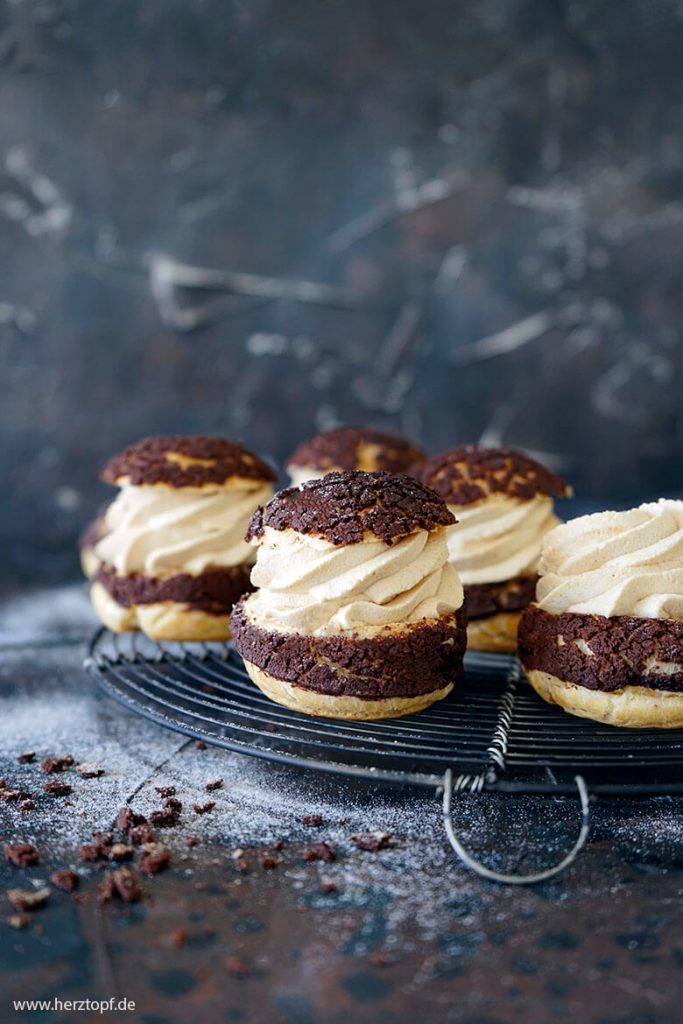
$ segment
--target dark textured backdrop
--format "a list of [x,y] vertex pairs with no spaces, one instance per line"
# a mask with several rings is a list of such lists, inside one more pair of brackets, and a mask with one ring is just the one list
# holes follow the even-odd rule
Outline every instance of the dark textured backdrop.
[[371,0],[144,0],[12,0],[3,7],[0,41],[0,345],[3,354],[0,471],[8,484],[0,510],[0,561],[13,581],[50,581],[76,572],[73,544],[79,527],[105,494],[94,482],[102,461],[124,442],[154,431],[212,431],[238,436],[278,460],[303,436],[341,420],[399,427],[434,450],[465,439],[500,440],[549,454],[588,498],[619,501],[679,489],[682,441],[680,324],[682,307],[683,185],[681,65],[683,10],[675,0]]

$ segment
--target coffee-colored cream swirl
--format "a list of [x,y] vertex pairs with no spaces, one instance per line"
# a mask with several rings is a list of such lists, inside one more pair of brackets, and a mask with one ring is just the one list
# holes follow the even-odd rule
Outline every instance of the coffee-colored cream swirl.
[[124,486],[106,513],[105,524],[107,534],[95,547],[97,558],[113,566],[119,575],[139,573],[159,579],[182,572],[196,575],[210,569],[229,567],[254,561],[254,551],[244,538],[249,519],[257,506],[268,501],[272,494],[271,485],[235,477],[227,486],[212,486],[175,488],[163,485],[145,486]]
[[259,590],[249,600],[249,614],[264,629],[322,635],[361,630],[367,635],[385,626],[416,622],[449,614],[463,605],[463,589],[456,572],[447,560],[446,529],[430,531],[419,530],[389,545],[369,533],[361,543],[336,546],[323,539],[291,530],[279,531],[266,527],[260,541],[256,564],[251,573],[252,582]]
[[449,556],[465,585],[503,582],[519,575],[534,574],[537,570],[543,536],[560,522],[553,512],[553,499],[541,494],[525,501],[503,495],[492,495],[484,500],[468,505],[448,505],[458,522],[456,526],[449,528],[448,535]]
[[544,610],[556,614],[568,612],[601,615],[609,617],[627,615],[648,618],[683,619],[683,501],[662,499],[625,512],[604,512],[577,518],[551,531],[545,539],[540,566],[541,576],[537,590],[537,601]]

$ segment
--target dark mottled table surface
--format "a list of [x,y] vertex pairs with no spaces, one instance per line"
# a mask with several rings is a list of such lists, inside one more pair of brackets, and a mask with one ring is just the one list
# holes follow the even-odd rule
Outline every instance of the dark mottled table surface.
[[[93,626],[82,590],[70,588],[17,598],[0,609],[0,774],[9,788],[31,792],[36,807],[21,811],[21,801],[0,801],[0,833],[5,841],[27,840],[37,847],[41,862],[28,868],[0,866],[0,1018],[51,1021],[73,1019],[69,1011],[14,1011],[12,1000],[133,999],[136,1010],[103,1016],[87,1010],[81,1019],[128,1019],[152,1024],[203,1020],[309,1024],[340,1021],[407,1022],[417,1018],[483,1024],[575,1020],[609,1024],[679,1022],[683,971],[681,802],[666,798],[596,804],[590,845],[562,877],[533,888],[504,888],[476,879],[453,859],[443,835],[438,802],[430,793],[348,784],[206,748],[137,718],[97,691],[81,669],[85,639]],[[572,845],[576,824],[576,801],[466,797],[457,812],[467,844],[499,867],[530,869]],[[161,805],[164,786],[174,786],[183,807],[176,825],[155,832],[172,854],[168,869],[150,877],[138,872],[144,891],[139,902],[99,901],[102,881],[111,869],[82,861],[79,851],[94,830],[110,830],[123,803],[146,815]],[[45,905],[17,921],[5,890],[39,888],[45,881],[52,889]],[[68,754],[81,762],[100,762],[104,775],[84,779],[74,768],[48,777],[38,763],[46,756]],[[62,891],[47,881],[52,869],[67,867],[81,876],[76,896]],[[392,833],[388,846],[375,852],[358,848],[351,835],[374,830]],[[73,792],[60,797],[43,792],[47,779],[67,781]],[[321,841],[333,851],[335,860],[306,859]],[[36,762],[20,765],[17,755],[35,750]],[[212,799],[216,807],[201,815],[194,808]],[[223,784],[207,793],[206,783],[219,777]],[[322,824],[303,820],[319,814]]]

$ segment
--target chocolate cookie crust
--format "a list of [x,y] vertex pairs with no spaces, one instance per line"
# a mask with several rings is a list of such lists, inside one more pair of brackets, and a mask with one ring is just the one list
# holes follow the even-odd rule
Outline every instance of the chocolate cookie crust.
[[[522,614],[518,636],[520,660],[525,669],[536,669],[588,689],[610,692],[632,685],[663,691],[683,692],[683,622],[627,616],[608,617],[573,613],[551,614],[531,604]],[[657,664],[665,663],[672,671],[657,671]]]
[[116,485],[125,482],[135,485],[165,484],[174,487],[198,487],[208,484],[223,484],[233,476],[257,481],[270,482],[276,480],[276,474],[269,466],[239,443],[220,438],[199,436],[161,436],[142,439],[116,455],[106,464],[101,474],[102,481]]
[[170,601],[185,604],[190,607],[210,613],[223,615],[233,607],[240,597],[253,589],[250,582],[250,567],[241,565],[228,568],[208,571],[194,576],[184,573],[162,579],[136,574],[118,576],[111,565],[101,565],[94,577],[109,593],[118,604],[125,608],[132,606]]
[[321,479],[308,481],[299,488],[289,488],[279,492],[262,508],[257,509],[253,515],[246,534],[247,541],[262,536],[265,526],[280,531],[291,529],[303,534],[314,534],[336,545],[359,543],[367,531],[389,544],[419,529],[433,530],[456,522],[445,503],[432,492],[410,477],[396,474],[354,471],[330,474]]
[[495,494],[526,500],[540,494],[552,497],[568,496],[572,491],[561,478],[542,465],[521,452],[510,448],[487,448],[474,445],[463,445],[427,459],[424,463],[412,467],[411,473],[424,484],[432,489],[449,504],[468,505]]
[[419,448],[403,437],[366,428],[344,427],[322,433],[298,446],[287,461],[287,466],[305,466],[320,471],[334,470],[351,471],[358,467],[360,453],[365,446],[372,446],[373,469],[377,471],[404,472],[414,463],[420,463],[425,456]]
[[362,638],[339,636],[317,637],[263,630],[249,620],[243,599],[236,605],[231,617],[231,630],[235,646],[242,657],[275,678],[318,693],[334,696],[353,696],[372,701],[394,696],[411,697],[438,690],[453,682],[462,672],[466,638],[466,618],[461,609],[444,619],[407,628],[399,634]]
[[465,604],[467,610],[468,620],[487,617],[502,612],[520,611],[534,600],[537,576],[521,575],[500,583],[472,584],[464,586]]

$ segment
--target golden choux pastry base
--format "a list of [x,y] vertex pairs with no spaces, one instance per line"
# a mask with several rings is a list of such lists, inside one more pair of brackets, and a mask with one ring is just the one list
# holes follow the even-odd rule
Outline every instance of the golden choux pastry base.
[[683,694],[651,689],[635,685],[611,692],[595,691],[574,683],[564,681],[553,675],[539,670],[529,670],[526,674],[529,681],[538,694],[549,703],[558,705],[573,715],[620,727],[633,728],[683,728]]
[[394,697],[377,700],[365,700],[351,696],[332,696],[318,693],[272,677],[252,663],[245,661],[245,666],[250,677],[266,696],[277,703],[296,711],[318,717],[353,720],[372,720],[399,717],[420,711],[449,694],[455,684],[451,683],[444,688],[414,697]]
[[205,642],[213,641],[224,642],[230,638],[229,615],[213,615],[199,609],[192,608],[182,603],[168,601],[134,606],[127,608],[118,604],[101,584],[96,581],[91,588],[90,594],[93,605],[100,619],[107,628],[117,633],[140,630],[152,641]]
[[469,620],[467,628],[467,649],[471,651],[502,653],[515,653],[517,648],[517,635],[521,612],[500,612],[490,616]]

